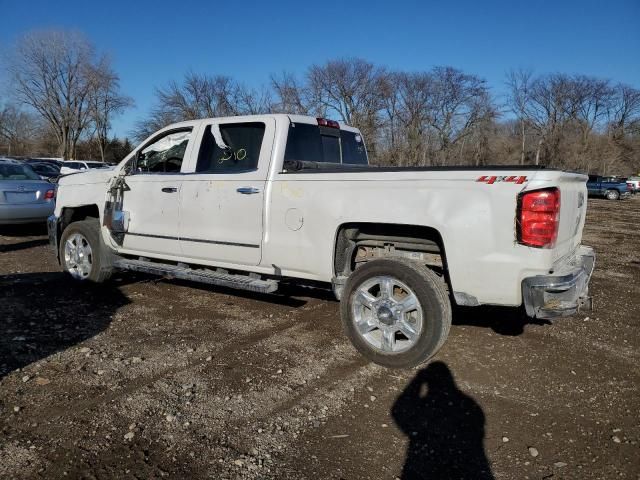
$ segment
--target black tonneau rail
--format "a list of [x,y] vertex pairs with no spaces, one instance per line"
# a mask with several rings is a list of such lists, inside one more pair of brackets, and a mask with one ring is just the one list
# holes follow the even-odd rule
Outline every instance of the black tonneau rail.
[[284,161],[284,168],[281,173],[291,174],[300,173],[320,173],[385,172],[422,171],[473,171],[496,170],[500,171],[521,170],[529,171],[548,170],[558,171],[554,168],[550,168],[543,165],[499,165],[465,166],[460,165],[450,166],[434,166],[412,167],[378,166],[370,165],[344,164],[323,162],[293,161]]

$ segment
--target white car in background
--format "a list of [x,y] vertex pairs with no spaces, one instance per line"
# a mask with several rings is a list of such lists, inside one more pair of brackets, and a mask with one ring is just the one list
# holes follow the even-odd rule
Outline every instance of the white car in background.
[[110,168],[110,166],[102,162],[92,161],[80,161],[73,160],[69,161],[64,161],[59,174],[63,175],[85,171],[90,169],[103,168]]
[[626,183],[631,185],[631,189],[633,193],[637,193],[640,192],[640,176],[632,176],[628,178],[627,177]]

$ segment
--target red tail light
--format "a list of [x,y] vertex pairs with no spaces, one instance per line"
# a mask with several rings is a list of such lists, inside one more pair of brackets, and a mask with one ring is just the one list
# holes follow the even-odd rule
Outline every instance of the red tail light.
[[319,126],[324,126],[334,128],[338,128],[339,130],[340,126],[339,123],[336,121],[318,117],[317,122]]
[[560,191],[556,188],[551,188],[526,192],[520,195],[518,203],[517,234],[518,243],[528,246],[540,248],[552,248],[555,244],[557,237],[559,224],[560,202]]
[[51,189],[52,190],[47,190],[47,191],[44,196],[44,199],[47,200],[53,200],[55,197],[55,190]]

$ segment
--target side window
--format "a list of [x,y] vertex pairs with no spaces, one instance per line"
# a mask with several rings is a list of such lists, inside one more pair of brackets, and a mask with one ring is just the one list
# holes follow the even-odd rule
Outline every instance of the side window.
[[196,166],[196,173],[237,173],[255,170],[258,168],[258,163],[265,130],[265,124],[261,122],[249,122],[241,123],[221,124],[219,128],[223,143],[229,148],[224,149],[217,143],[211,125],[207,126],[204,132]]
[[341,130],[341,141],[343,158],[343,163],[348,164],[368,165],[368,162],[366,150],[360,134],[351,131]]
[[150,144],[143,148],[137,157],[136,164],[136,173],[171,173],[180,172],[184,156],[189,139],[191,135],[191,129],[187,131],[171,132],[161,137],[156,139]]

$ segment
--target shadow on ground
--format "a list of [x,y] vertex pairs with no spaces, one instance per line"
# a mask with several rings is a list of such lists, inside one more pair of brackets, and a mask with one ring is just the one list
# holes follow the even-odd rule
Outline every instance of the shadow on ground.
[[30,224],[6,225],[0,225],[0,235],[5,236],[19,237],[32,236],[40,236],[47,235],[47,229],[46,222],[42,222],[38,223]]
[[482,408],[469,396],[459,390],[449,368],[445,363],[438,361],[431,364],[419,372],[400,395],[390,411],[396,423],[409,440],[405,462],[401,476],[402,480],[417,479],[494,479],[483,445],[485,418]]
[[62,273],[49,273],[12,274],[0,276],[0,380],[9,373],[57,352],[68,348],[96,335],[106,329],[110,323],[113,315],[119,308],[130,302],[117,286],[109,283],[102,285],[84,284],[80,285]]
[[[0,225],[0,236],[14,237],[22,241],[15,242],[12,238],[10,243],[4,243],[0,244],[0,253],[5,253],[27,249],[42,246],[48,244],[48,237],[41,238],[47,234],[46,224],[39,224],[11,225]],[[39,238],[27,238],[29,237],[41,237]]]
[[24,241],[8,244],[0,244],[0,253],[5,253],[27,249],[45,245],[49,244],[47,239],[32,239]]
[[455,306],[453,312],[453,325],[460,325],[475,326],[485,328],[490,328],[495,332],[501,335],[510,336],[517,336],[523,333],[527,325],[550,325],[551,321],[542,319],[535,319],[528,317],[522,308],[510,307],[487,306],[469,307],[461,307]]

